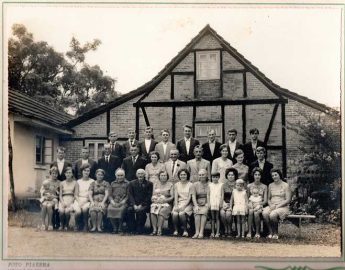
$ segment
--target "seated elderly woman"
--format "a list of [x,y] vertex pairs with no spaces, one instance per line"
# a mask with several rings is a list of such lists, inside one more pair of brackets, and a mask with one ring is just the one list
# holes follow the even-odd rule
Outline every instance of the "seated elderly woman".
[[174,189],[174,207],[172,211],[172,218],[174,226],[174,231],[173,235],[176,236],[178,235],[179,220],[183,231],[182,237],[188,237],[187,226],[187,219],[191,216],[193,212],[193,208],[191,198],[191,189],[193,185],[189,180],[191,176],[187,168],[179,170],[177,175],[180,181],[175,184]]
[[210,196],[208,180],[207,174],[208,175],[207,171],[204,169],[199,170],[199,181],[194,183],[193,182],[192,193],[193,209],[195,220],[195,233],[192,239],[198,238],[200,239],[204,237],[204,230],[206,223],[209,209],[210,199],[209,194]]
[[[76,193],[77,189],[77,183],[74,178],[74,173],[72,167],[66,167],[65,172],[66,180],[62,181],[60,184],[60,188],[59,199],[60,197],[59,205],[59,209],[60,225],[59,230],[67,230],[69,226],[71,214],[73,214],[74,213],[73,204],[77,195]],[[70,222],[72,223],[76,222],[75,221],[72,217],[73,222]],[[72,226],[76,224],[71,225]]]
[[139,168],[136,173],[137,179],[133,180],[129,183],[128,192],[129,196],[128,217],[128,223],[130,232],[140,234],[144,233],[144,226],[147,218],[147,214],[150,210],[151,201],[153,186],[152,182],[145,180],[145,170]]
[[[83,220],[83,224],[84,226],[83,230],[86,231],[88,230],[89,206],[90,207],[89,191],[90,185],[96,180],[94,180],[89,177],[90,173],[90,164],[87,163],[82,165],[80,169],[82,173],[82,178],[78,180],[77,179],[76,194],[75,201],[73,206],[75,213],[76,224],[80,223],[80,217],[82,216]],[[78,226],[76,226],[74,230],[78,230]]]
[[164,163],[160,162],[159,163],[160,156],[158,152],[157,151],[153,151],[149,153],[149,157],[151,161],[151,163],[147,164],[145,168],[146,174],[146,179],[154,184],[157,182],[158,182],[159,178],[158,176],[160,172],[160,171],[165,170],[165,166]]
[[153,185],[153,191],[151,209],[150,211],[151,215],[151,221],[153,229],[151,235],[156,235],[156,233],[159,237],[162,233],[163,222],[169,218],[172,209],[171,205],[173,198],[173,184],[170,182],[168,182],[168,176],[165,170],[164,171],[160,171],[158,176],[160,180]]
[[127,209],[128,197],[128,188],[129,182],[125,178],[125,171],[120,168],[115,171],[116,180],[111,183],[109,191],[109,199],[110,203],[108,207],[107,216],[109,218],[112,225],[114,234],[122,233],[122,226],[124,215]]
[[107,181],[103,180],[106,172],[102,169],[97,169],[95,175],[97,180],[90,184],[89,191],[89,195],[90,205],[89,212],[91,219],[91,227],[90,232],[95,232],[97,227],[97,232],[102,232],[102,225],[103,217],[106,213],[107,206],[106,203],[108,198],[109,188],[110,185]]
[[290,212],[289,208],[289,204],[291,200],[291,192],[290,188],[288,184],[282,180],[282,172],[278,169],[271,169],[271,175],[274,182],[269,185],[268,190],[268,206],[263,209],[263,216],[264,220],[267,225],[269,230],[269,234],[266,238],[278,239],[278,225],[279,219],[283,220]]

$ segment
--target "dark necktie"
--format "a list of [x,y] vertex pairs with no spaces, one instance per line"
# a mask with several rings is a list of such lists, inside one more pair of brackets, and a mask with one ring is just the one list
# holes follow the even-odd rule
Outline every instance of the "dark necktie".
[[132,162],[134,166],[135,163],[135,157],[132,157]]
[[173,161],[172,171],[172,175],[174,175],[175,161]]

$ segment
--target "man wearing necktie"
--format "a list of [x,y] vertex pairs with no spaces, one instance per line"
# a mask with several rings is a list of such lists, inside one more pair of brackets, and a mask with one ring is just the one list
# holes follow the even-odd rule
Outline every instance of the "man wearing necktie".
[[242,149],[243,147],[237,140],[237,130],[235,129],[231,129],[229,130],[228,131],[228,135],[229,139],[227,143],[226,143],[228,151],[228,157],[232,162],[234,164],[237,162],[235,156],[235,151],[238,149]]
[[131,155],[123,160],[122,167],[124,169],[126,178],[129,181],[133,181],[136,177],[136,171],[139,169],[144,169],[147,163],[146,159],[142,158],[144,157],[139,156],[139,149],[137,145],[134,145],[130,147],[130,153]]
[[123,156],[124,158],[130,156],[130,147],[134,145],[138,145],[139,144],[138,140],[135,139],[136,134],[134,129],[132,128],[128,128],[128,140],[122,145],[123,147]]
[[159,154],[160,158],[159,161],[164,163],[165,162],[169,160],[170,156],[170,150],[172,149],[176,149],[176,145],[169,141],[170,135],[170,134],[169,130],[165,129],[164,128],[161,132],[162,141],[157,144],[156,143],[155,149]]
[[116,132],[113,131],[109,133],[109,141],[111,148],[111,154],[120,158],[121,162],[122,162],[124,156],[123,151],[121,144],[117,142],[117,140],[118,136]]
[[191,160],[187,161],[187,168],[190,173],[190,180],[191,182],[195,182],[198,181],[198,174],[201,169],[205,169],[207,171],[208,179],[210,179],[211,175],[211,169],[210,162],[202,158],[203,150],[201,146],[199,145],[194,148],[194,152],[195,158]]
[[179,159],[185,162],[194,158],[194,156],[193,151],[195,146],[200,144],[200,142],[192,137],[192,127],[188,125],[184,125],[183,128],[184,134],[184,138],[180,140],[177,142],[176,147],[179,151],[180,155]]
[[103,169],[105,171],[104,180],[110,183],[115,180],[115,171],[119,168],[121,167],[121,159],[118,157],[111,154],[111,145],[109,144],[105,144],[104,147],[104,154],[98,161],[98,167],[99,169]]
[[219,157],[220,157],[220,149],[221,143],[216,140],[216,131],[213,129],[211,129],[208,133],[208,142],[207,142],[202,145],[203,153],[203,158],[209,161],[212,166],[212,164],[213,160]]
[[258,139],[259,131],[257,128],[254,128],[249,131],[251,139],[251,141],[245,144],[244,143],[243,150],[245,159],[245,163],[249,166],[255,161],[258,159],[256,150],[258,147],[262,147],[266,148],[265,144],[261,141]]
[[168,181],[175,183],[179,181],[178,177],[177,176],[179,170],[183,168],[187,168],[186,163],[178,159],[179,155],[179,153],[177,149],[171,149],[170,152],[170,159],[166,162],[165,163],[165,169],[168,175]]

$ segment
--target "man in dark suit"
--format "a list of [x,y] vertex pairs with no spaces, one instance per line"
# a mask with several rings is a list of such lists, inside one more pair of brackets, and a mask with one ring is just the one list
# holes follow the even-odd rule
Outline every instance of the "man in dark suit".
[[193,151],[195,146],[200,144],[200,142],[192,137],[192,127],[188,125],[184,125],[183,127],[184,133],[184,138],[178,141],[176,145],[177,150],[178,149],[180,154],[179,159],[185,162],[186,163],[187,161],[195,158]]
[[57,179],[61,181],[66,180],[65,171],[67,167],[72,167],[72,164],[69,162],[65,160],[65,148],[60,146],[58,146],[57,149],[57,160],[53,162],[50,166],[50,168],[54,167],[54,166],[58,168],[58,175]]
[[122,161],[124,157],[122,145],[118,142],[117,143],[117,139],[118,137],[116,132],[112,131],[113,132],[110,132],[108,137],[111,151],[111,155],[116,156]]
[[145,180],[145,174],[146,174],[144,169],[138,169],[136,172],[136,179],[130,182],[128,189],[128,210],[127,208],[128,227],[130,232],[135,232],[139,234],[143,234],[145,224],[147,217],[147,213],[149,213],[150,209],[153,186],[152,182]]
[[256,167],[261,168],[262,172],[261,183],[262,183],[268,186],[269,184],[273,182],[271,175],[271,169],[273,168],[273,164],[269,162],[265,159],[266,153],[266,151],[264,147],[257,147],[256,151],[258,158],[257,160],[250,164],[249,169],[249,176],[250,182],[254,181],[252,174],[253,169]]
[[110,144],[105,144],[104,147],[104,155],[98,161],[98,167],[99,169],[103,169],[105,172],[104,180],[110,183],[115,180],[115,171],[119,168],[121,167],[121,159],[118,157],[111,154],[111,148]]
[[229,141],[226,143],[228,151],[228,157],[233,163],[234,164],[237,162],[235,158],[235,151],[238,149],[242,149],[243,147],[237,140],[237,130],[235,129],[229,129],[228,132]]
[[131,156],[128,157],[123,160],[122,167],[123,168],[125,172],[125,176],[128,181],[132,181],[132,180],[136,179],[136,171],[139,169],[145,169],[147,162],[143,157],[139,156],[139,149],[137,145],[133,145],[135,146],[131,146],[130,150]]
[[123,157],[125,158],[129,156],[130,156],[130,147],[133,145],[138,145],[139,143],[139,141],[135,139],[135,134],[136,136],[135,130],[132,128],[128,128],[128,140],[122,145],[123,149]]
[[150,127],[146,127],[144,137],[145,137],[143,141],[139,143],[139,154],[145,159],[146,159],[148,163],[150,162],[149,153],[155,150],[155,147],[157,143],[153,138],[152,140],[152,128]]
[[89,148],[86,146],[84,146],[81,151],[81,158],[76,161],[74,165],[74,171],[75,177],[77,180],[82,178],[82,174],[81,169],[80,169],[83,164],[89,163],[90,165],[90,178],[95,179],[95,174],[97,167],[97,162],[89,158]]
[[220,151],[220,149],[221,143],[216,140],[216,134],[215,130],[211,129],[208,133],[208,142],[207,142],[202,145],[203,153],[203,158],[211,162],[209,163],[212,165],[213,160],[221,156]]
[[250,130],[251,141],[245,144],[244,144],[243,148],[245,160],[245,163],[249,166],[255,161],[258,159],[256,152],[257,147],[261,147],[259,146],[266,148],[265,143],[259,140],[258,141],[259,130],[256,128],[254,128]]

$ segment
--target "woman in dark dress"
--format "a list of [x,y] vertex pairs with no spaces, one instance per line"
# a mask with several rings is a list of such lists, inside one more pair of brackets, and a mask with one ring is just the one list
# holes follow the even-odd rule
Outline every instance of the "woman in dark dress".
[[91,227],[90,231],[95,232],[97,227],[97,232],[102,232],[102,225],[103,217],[106,213],[107,208],[106,204],[108,197],[109,187],[109,183],[103,180],[105,173],[104,169],[98,169],[95,174],[96,178],[96,181],[92,182],[89,188],[89,192],[90,206],[89,211],[91,219]]
[[230,201],[232,194],[233,188],[234,190],[236,183],[237,178],[238,180],[238,171],[234,168],[227,168],[225,172],[225,177],[226,177],[225,181],[223,185],[224,193],[224,199],[223,206],[220,211],[221,220],[223,224],[224,230],[224,236],[231,236],[232,232],[232,210],[230,205]]
[[125,178],[125,171],[120,168],[115,171],[116,180],[111,183],[109,191],[109,199],[110,203],[108,207],[107,217],[109,218],[112,225],[114,234],[122,233],[122,228],[123,218],[127,208],[128,192],[128,188],[129,182]]

